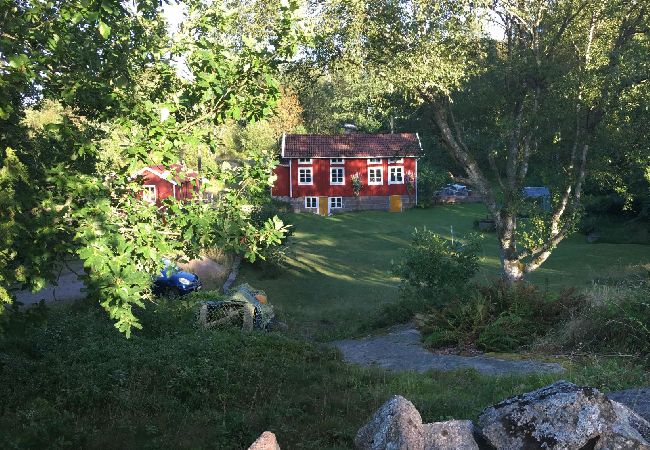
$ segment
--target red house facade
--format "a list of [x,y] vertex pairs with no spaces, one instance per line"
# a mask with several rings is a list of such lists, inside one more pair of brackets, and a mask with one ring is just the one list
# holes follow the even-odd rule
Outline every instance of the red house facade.
[[173,164],[169,166],[158,165],[146,167],[133,174],[133,178],[139,177],[142,181],[143,189],[141,194],[143,199],[151,203],[160,205],[164,199],[171,197],[181,200],[191,199],[200,186],[199,173],[186,169],[182,164]]
[[346,211],[372,209],[398,211],[417,204],[417,160],[423,154],[418,134],[410,133],[394,134],[297,135],[284,135],[281,144],[281,161],[274,172],[277,178],[272,189],[273,197],[290,202],[295,211],[324,214],[334,214]]

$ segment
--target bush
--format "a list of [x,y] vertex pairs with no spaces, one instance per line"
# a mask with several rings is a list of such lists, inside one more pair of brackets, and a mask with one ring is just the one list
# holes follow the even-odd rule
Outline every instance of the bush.
[[425,342],[434,347],[449,346],[453,345],[462,348],[476,348],[487,351],[514,351],[530,345],[538,338],[544,335],[559,323],[569,320],[579,314],[586,304],[586,298],[572,290],[565,290],[554,298],[541,291],[534,285],[522,283],[511,287],[501,280],[487,286],[474,286],[469,296],[454,296],[451,302],[443,307],[435,308],[424,314],[417,316],[417,321],[425,336]]
[[394,273],[401,278],[400,291],[402,299],[420,298],[439,303],[441,299],[446,298],[448,293],[462,290],[479,269],[479,259],[478,255],[479,247],[478,241],[473,235],[464,241],[457,240],[452,242],[426,229],[420,230],[416,229],[412,236],[411,244],[404,252],[402,260],[394,266]]
[[650,345],[650,278],[646,275],[632,277],[613,283],[606,280],[602,283],[596,284],[588,291],[589,303],[582,313],[550,335],[542,344],[544,348],[554,351],[587,352],[601,354],[614,354],[631,356],[642,359],[645,364],[650,363],[650,357],[648,353]]
[[418,169],[418,177],[417,181],[418,193],[418,202],[419,206],[426,207],[433,205],[433,199],[435,192],[441,189],[445,185],[452,181],[448,173],[427,165],[421,165]]

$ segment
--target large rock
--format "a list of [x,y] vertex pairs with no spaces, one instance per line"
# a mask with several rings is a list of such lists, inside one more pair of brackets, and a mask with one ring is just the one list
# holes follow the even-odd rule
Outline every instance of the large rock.
[[358,449],[367,450],[422,450],[424,445],[421,415],[411,402],[400,396],[394,396],[379,409],[368,423],[359,430],[355,439],[355,444]]
[[247,450],[280,450],[275,434],[266,430]]
[[472,422],[468,420],[451,420],[449,421],[432,423],[423,425],[424,445],[424,450],[480,450],[476,440],[480,440],[479,433]]
[[588,387],[580,387],[565,381],[561,381],[532,392],[511,398],[486,409],[481,413],[478,422],[488,443],[499,449],[650,449],[650,425],[641,417],[623,405],[610,400],[596,389]]
[[620,403],[626,406],[634,411],[646,420],[650,422],[650,387],[645,388],[631,389],[608,393],[607,397]]

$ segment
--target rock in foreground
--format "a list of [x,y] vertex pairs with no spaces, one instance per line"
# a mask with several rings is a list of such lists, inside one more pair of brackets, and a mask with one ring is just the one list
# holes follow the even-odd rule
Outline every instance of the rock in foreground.
[[275,434],[266,430],[247,450],[280,450]]
[[424,448],[421,416],[413,404],[401,396],[394,396],[381,407],[367,424],[358,431],[355,441],[357,448],[365,450],[379,450],[383,449],[400,450],[412,450]]
[[450,421],[427,424],[423,425],[424,443],[424,450],[480,450],[475,438],[478,433],[472,421],[466,420],[450,420]]
[[580,387],[565,381],[560,381],[538,390],[508,399],[483,411],[478,420],[484,436],[491,445],[499,449],[531,449],[535,448],[554,449],[650,449],[650,424],[627,407],[610,400],[596,389],[588,387]]

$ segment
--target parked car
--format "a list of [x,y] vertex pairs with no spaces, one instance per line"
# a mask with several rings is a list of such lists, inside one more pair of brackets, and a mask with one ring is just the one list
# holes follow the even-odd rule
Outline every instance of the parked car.
[[446,184],[441,190],[436,193],[437,195],[450,196],[466,197],[471,195],[471,190],[467,188],[467,186],[459,184]]
[[202,286],[202,284],[197,274],[182,271],[174,264],[168,260],[163,260],[164,266],[161,270],[161,275],[155,279],[152,290],[155,295],[181,295],[200,290]]

